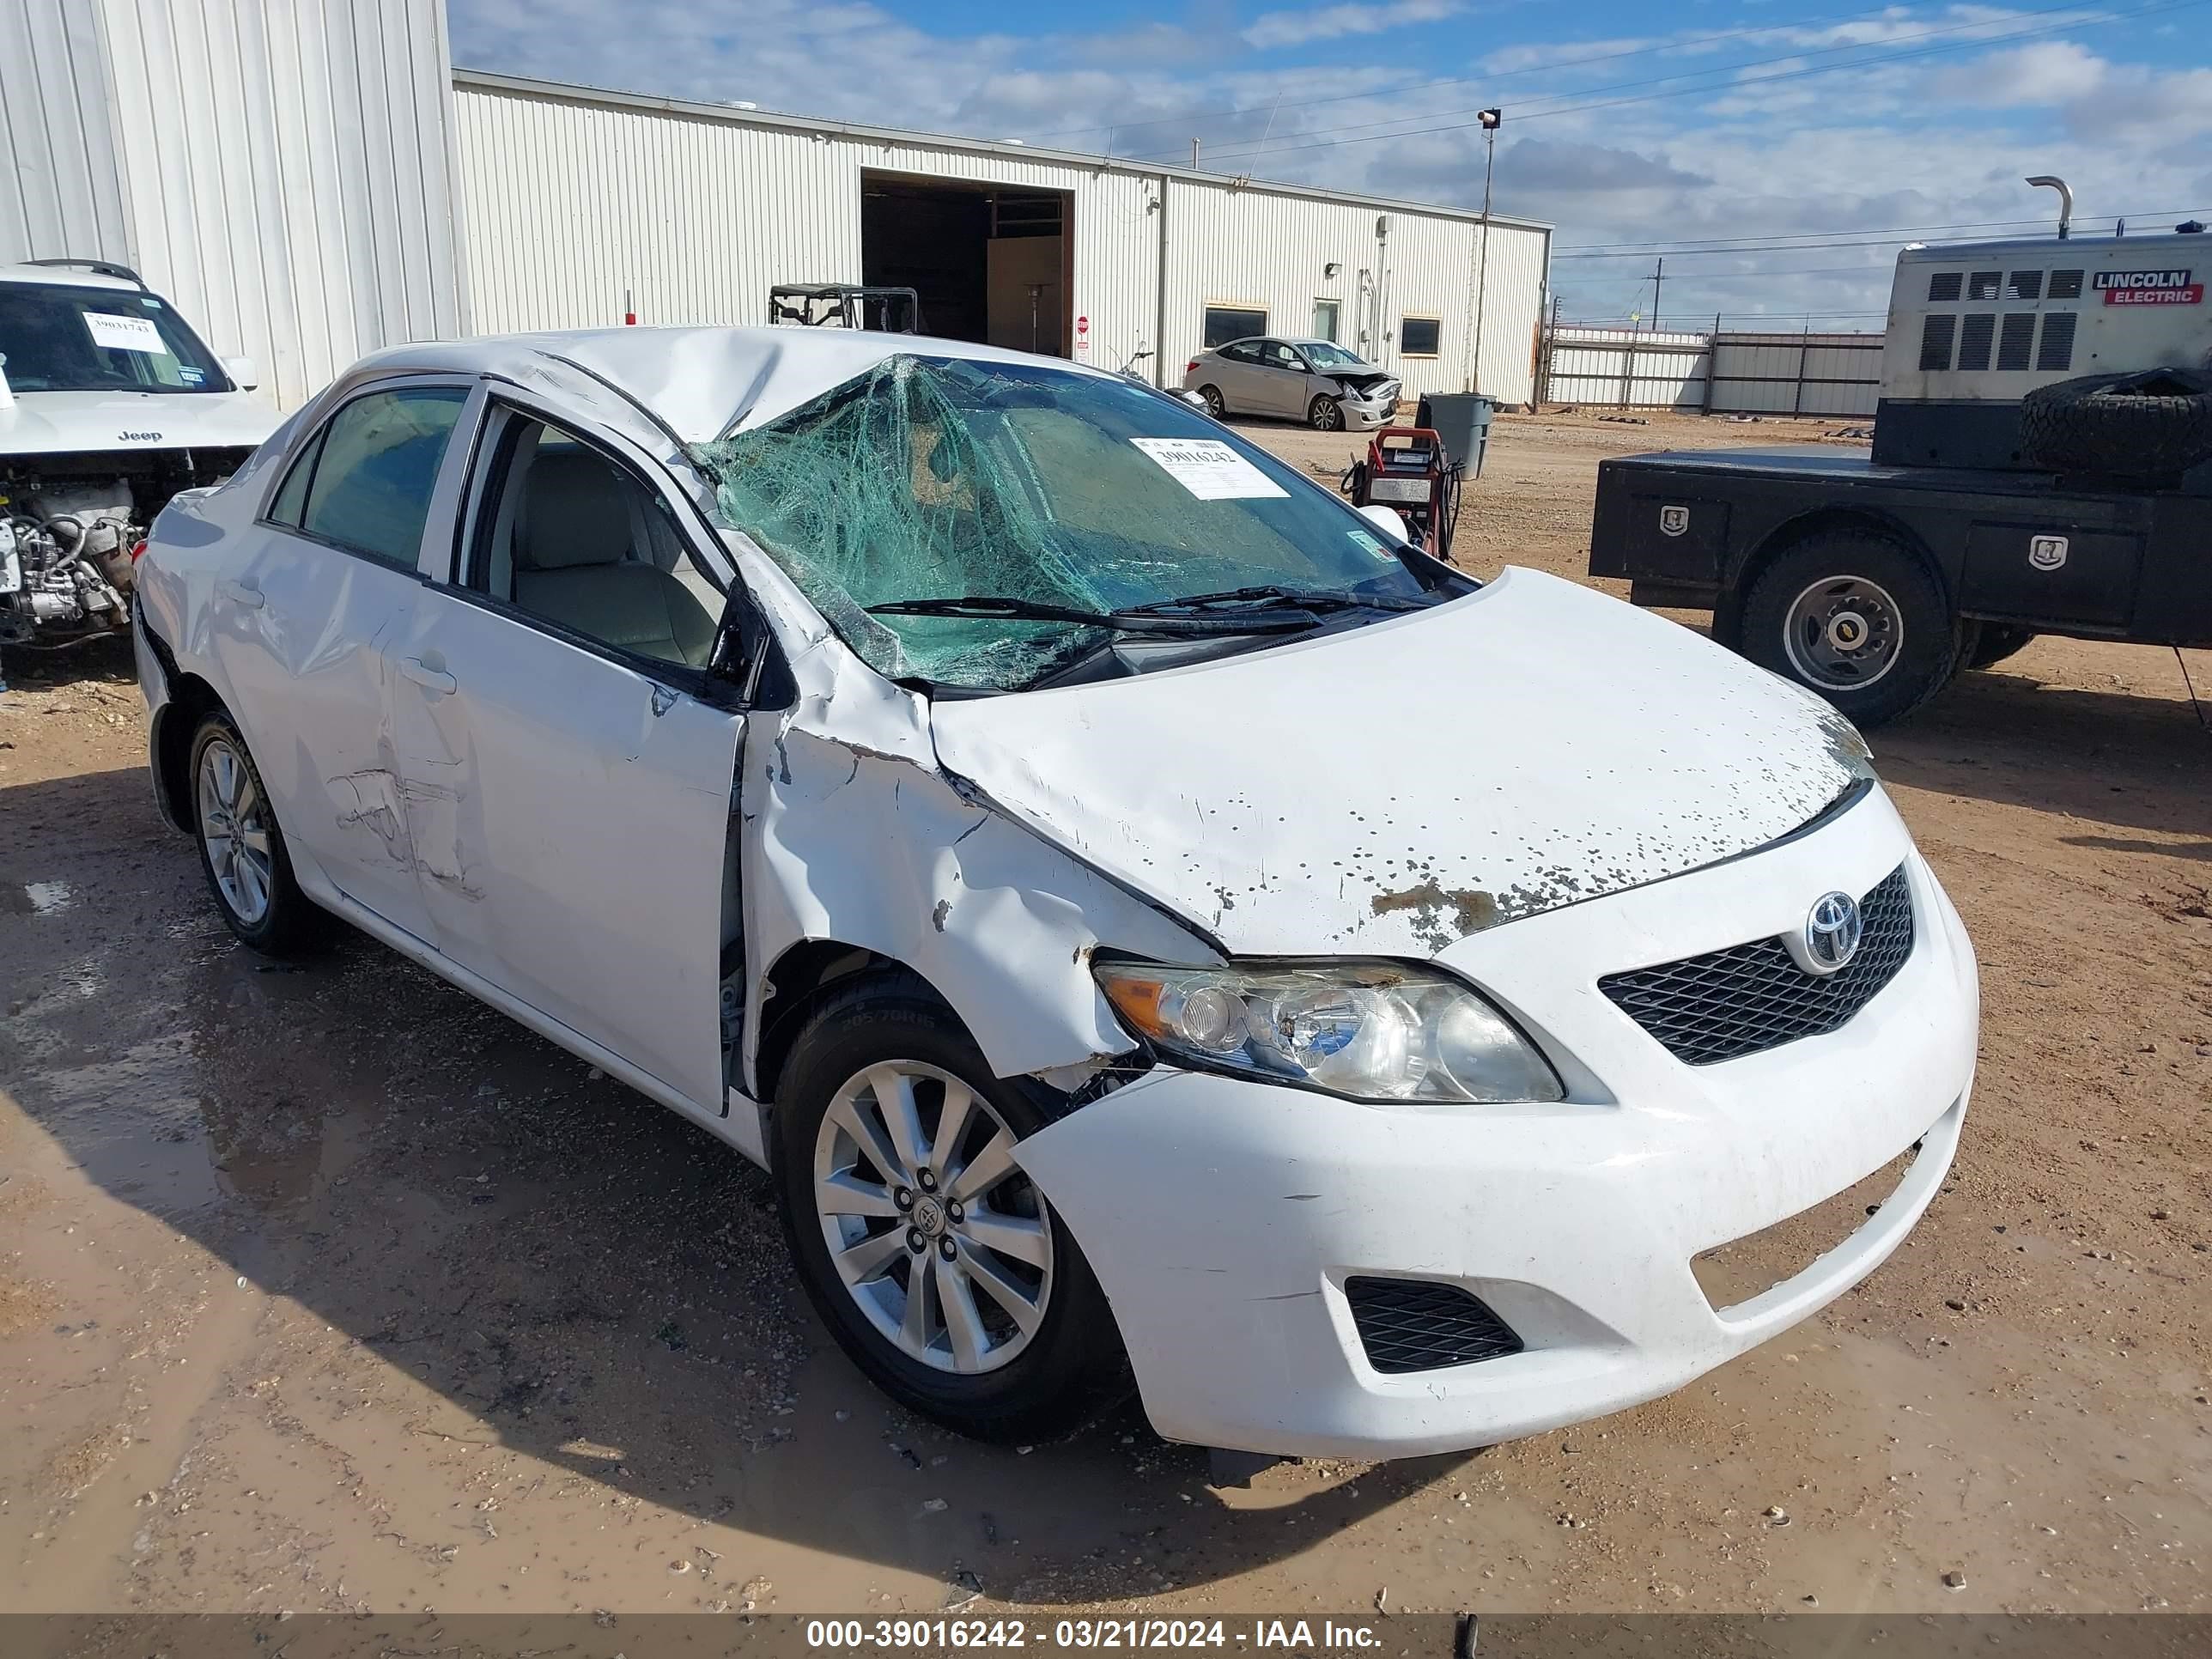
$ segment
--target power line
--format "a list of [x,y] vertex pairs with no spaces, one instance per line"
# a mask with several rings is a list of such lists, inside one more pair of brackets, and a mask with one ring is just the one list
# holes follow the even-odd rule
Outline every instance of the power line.
[[[1363,102],[1443,87],[1486,84],[1611,61],[1680,52],[1725,40],[1881,17],[1896,9],[1893,5],[1863,10],[1821,15],[1781,23],[1694,36],[1678,37],[1661,44],[1572,58],[1474,76],[1460,76],[1301,100],[1308,107],[1344,102]],[[1173,125],[1265,112],[1271,106],[1257,104],[1029,133],[1033,140],[1098,132],[1113,133],[1150,125]]]
[[[2079,5],[2045,8],[2015,15],[2040,15],[2063,10],[2078,14],[2060,22],[1900,52],[1877,52],[1842,63],[1815,65],[1715,83],[1683,87],[1618,98],[1559,102],[1553,107],[1515,112],[1516,123],[1690,95],[1735,92],[1781,82],[1887,64],[1930,56],[2037,38],[2068,29],[2127,21],[2203,6],[2209,0],[2167,0],[2124,12],[2081,16]],[[1379,122],[1312,129],[1319,142],[1270,146],[1274,155],[1389,139],[1426,137],[1474,128],[1480,122],[1408,127],[1404,123],[1464,112],[1449,110]],[[1810,52],[1654,79],[1590,89],[1603,92],[1724,75],[1769,63],[1795,63],[1822,52]],[[1894,40],[1917,40],[1990,27],[1987,19],[1898,37]],[[1256,147],[1230,145],[1222,153],[1238,157],[1261,154]],[[1167,152],[1146,152],[1122,159],[1154,159]],[[1364,137],[1325,137],[1331,133],[1365,133]],[[1582,94],[1556,94],[1558,99],[1572,99]],[[1382,125],[1393,127],[1389,131],[1370,131]],[[1827,51],[1859,51],[1855,46]]]
[[[2049,218],[1864,228],[1856,232],[1780,233],[1738,238],[1699,239],[1692,242],[1621,241],[1562,246],[1553,255],[1554,259],[1617,259],[1649,258],[1658,252],[1673,258],[1899,246],[1906,240],[1925,240],[1933,246],[1948,240],[1987,240],[1979,238],[1943,238],[1925,234],[1937,232],[2019,228],[2048,230],[2052,222]],[[2128,211],[2076,222],[2075,236],[2085,240],[2108,220],[2154,222],[2206,211],[2202,208]],[[1866,240],[1802,240],[1808,238],[1863,236]],[[1880,228],[1899,234],[1881,236]]]

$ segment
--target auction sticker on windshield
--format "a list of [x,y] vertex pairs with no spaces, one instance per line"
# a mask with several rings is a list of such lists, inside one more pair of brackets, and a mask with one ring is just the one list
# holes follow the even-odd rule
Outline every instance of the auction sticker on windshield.
[[1287,493],[1224,441],[1215,440],[1135,437],[1128,441],[1164,470],[1195,497],[1205,501],[1285,496]]
[[169,355],[168,348],[155,324],[147,318],[85,311],[81,314],[95,345],[104,349],[125,350],[152,355]]

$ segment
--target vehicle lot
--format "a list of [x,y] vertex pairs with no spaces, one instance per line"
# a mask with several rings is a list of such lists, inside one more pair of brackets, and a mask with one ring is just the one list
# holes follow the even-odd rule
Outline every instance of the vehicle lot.
[[[1977,938],[1984,974],[1984,1065],[1955,1177],[1899,1257],[1823,1316],[1669,1399],[1605,1421],[1481,1454],[1367,1469],[1315,1464],[1267,1472],[1249,1492],[1211,1493],[1199,1454],[1153,1441],[1134,1407],[1067,1445],[983,1449],[895,1414],[842,1360],[804,1309],[776,1234],[769,1182],[673,1118],[366,940],[295,972],[238,951],[210,908],[189,845],[159,825],[143,777],[141,712],[123,655],[53,659],[0,704],[0,1606],[88,1609],[936,1609],[978,1585],[991,1600],[1284,1610],[1401,1609],[2212,1608],[2212,741],[2192,717],[2172,653],[2045,640],[1873,740],[1885,777]],[[1597,458],[1667,443],[1772,442],[1820,426],[1504,418],[1461,528],[1459,562],[1484,574],[1509,561],[1579,575]],[[1511,711],[1371,709],[1469,745]],[[1287,457],[1332,471],[1358,441],[1279,427],[1256,434]]]

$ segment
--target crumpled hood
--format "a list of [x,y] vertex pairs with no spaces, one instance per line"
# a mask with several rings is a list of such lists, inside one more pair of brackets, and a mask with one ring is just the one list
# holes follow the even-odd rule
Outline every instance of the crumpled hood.
[[12,405],[0,404],[0,454],[25,455],[112,450],[125,466],[130,452],[208,447],[258,447],[284,418],[274,407],[244,392],[142,392],[124,391],[17,392]]
[[1803,693],[1679,626],[1565,580],[1515,568],[1472,597],[1366,628],[1206,665],[1095,684],[933,705],[931,725],[940,762],[1011,813],[1104,872],[1201,926],[1236,954],[1428,956],[1484,927],[1680,874],[1763,845],[1806,823],[1868,772],[1865,745],[1847,722]]

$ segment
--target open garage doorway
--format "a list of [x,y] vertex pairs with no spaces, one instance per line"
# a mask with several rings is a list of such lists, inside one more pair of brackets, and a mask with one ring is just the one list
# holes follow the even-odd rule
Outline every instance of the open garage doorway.
[[862,282],[866,284],[912,287],[919,295],[922,333],[1064,357],[1072,356],[1073,331],[1069,304],[1073,206],[1069,193],[931,179],[868,170],[862,173]]

